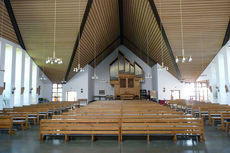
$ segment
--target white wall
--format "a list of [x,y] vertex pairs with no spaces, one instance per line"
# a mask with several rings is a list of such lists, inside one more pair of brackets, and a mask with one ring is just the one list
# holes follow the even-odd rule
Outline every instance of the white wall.
[[[43,72],[42,70],[38,69],[39,77],[37,78],[38,80],[37,86],[39,87],[40,85],[40,95],[38,95],[38,98],[44,98],[50,101],[52,101],[52,88],[53,84],[52,83],[48,78]],[[48,80],[42,80],[40,79],[42,76],[42,75]]]
[[[89,80],[89,75],[88,71],[89,71],[91,75],[92,67],[88,65],[87,64],[84,68],[85,71],[84,72],[80,72],[78,73],[70,79],[67,83],[63,85],[63,100],[66,100],[66,92],[71,91],[76,91],[77,93],[77,98],[80,99],[86,99],[91,100],[92,98],[92,90],[91,88],[89,92],[89,84],[88,86]],[[89,94],[90,92],[90,96],[89,98]]]
[[[180,98],[184,99],[185,98],[184,93],[184,83],[182,83],[170,73],[168,71],[164,70],[159,70],[159,64],[156,64],[154,67],[154,77],[152,78],[158,80],[157,87],[158,99],[162,99],[169,100],[171,99],[171,94],[170,90],[180,90]],[[156,79],[156,73],[155,71],[157,71],[157,79]],[[165,87],[165,93],[163,90]],[[158,66],[158,70],[157,68]]]
[[[202,73],[198,79],[197,80],[197,81],[208,80],[209,82],[209,84],[212,88],[212,93],[209,94],[210,101],[213,102],[217,102],[223,104],[230,104],[230,92],[226,92],[225,89],[225,85],[227,85],[230,91],[230,41],[228,41],[228,43],[224,46],[222,47],[218,53],[207,67]],[[219,90],[216,88],[217,86],[219,89]]]

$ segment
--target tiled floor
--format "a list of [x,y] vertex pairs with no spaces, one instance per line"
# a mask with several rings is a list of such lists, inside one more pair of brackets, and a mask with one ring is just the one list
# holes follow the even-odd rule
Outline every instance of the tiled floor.
[[50,138],[46,140],[41,143],[38,141],[39,127],[37,126],[31,128],[24,131],[18,131],[14,136],[9,136],[6,134],[0,134],[0,153],[230,153],[230,134],[227,133],[212,127],[205,127],[205,133],[206,141],[203,143],[190,139],[185,140],[185,138],[177,140],[179,141],[173,143],[172,137],[166,137],[168,136],[160,137],[151,136],[151,142],[147,144],[146,137],[124,137],[124,141],[122,143],[118,143],[116,137],[110,137],[108,136],[100,137],[92,144],[89,137],[73,137],[69,142],[65,143],[64,141],[64,137],[57,138]]

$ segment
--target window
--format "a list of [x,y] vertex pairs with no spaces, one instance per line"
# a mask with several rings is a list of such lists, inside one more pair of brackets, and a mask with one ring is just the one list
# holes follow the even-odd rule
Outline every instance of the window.
[[128,88],[134,88],[134,79],[133,78],[129,78],[128,81]]
[[5,89],[3,93],[3,107],[11,107],[10,103],[11,99],[11,93],[12,89],[11,85],[12,75],[12,61],[13,47],[7,44],[6,43],[5,50],[5,64],[4,68],[5,72],[4,75]]
[[195,100],[196,99],[195,92],[195,83],[185,83],[185,87],[184,91],[185,97],[187,100]]
[[53,84],[52,95],[52,101],[62,101],[62,84]]
[[22,68],[22,50],[17,48],[16,51],[16,57],[15,72],[15,87],[16,89],[14,95],[15,95],[14,98],[14,105],[16,106],[20,106],[21,98],[21,83],[22,79],[21,81],[22,77],[20,76],[22,76],[21,72]]

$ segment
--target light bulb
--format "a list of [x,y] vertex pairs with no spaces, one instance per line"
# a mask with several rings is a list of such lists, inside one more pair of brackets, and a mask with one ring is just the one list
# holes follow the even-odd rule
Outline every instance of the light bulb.
[[192,62],[192,57],[190,56],[188,61],[191,62]]
[[179,61],[178,57],[176,55],[176,59],[175,60],[177,64]]
[[167,72],[169,69],[167,66],[166,68]]
[[51,63],[52,64],[54,64],[52,60]]
[[53,61],[56,63],[59,61],[56,59]]
[[182,58],[182,63],[186,62],[185,61],[185,57]]

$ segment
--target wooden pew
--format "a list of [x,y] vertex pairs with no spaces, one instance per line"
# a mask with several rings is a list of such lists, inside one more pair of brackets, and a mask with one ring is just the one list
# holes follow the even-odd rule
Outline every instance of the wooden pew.
[[26,128],[30,127],[28,125],[28,115],[27,113],[17,112],[7,112],[3,113],[0,113],[0,115],[4,116],[8,116],[12,117],[13,121],[13,125],[20,125],[21,130],[24,130],[24,126]]
[[86,135],[91,135],[91,140],[94,141],[94,136],[98,134],[109,135],[113,134],[118,136],[118,140],[120,140],[120,119],[42,119],[40,125],[40,131],[39,140],[42,141],[44,136],[44,135],[59,134],[65,135],[65,141],[68,141],[70,135],[76,134],[83,135],[88,134]]
[[230,112],[226,113],[227,112],[223,113],[222,111],[221,116],[221,120],[222,130],[225,130],[227,133],[229,131],[230,123]]
[[7,130],[8,130],[8,134],[10,135],[13,134],[13,122],[12,117],[8,116],[0,116],[0,129]]
[[150,135],[155,134],[172,134],[174,137],[174,141],[178,140],[177,139],[177,135],[179,134],[188,135],[194,134],[202,136],[201,137],[201,141],[205,141],[204,134],[204,127],[202,119],[191,118],[179,119],[170,118],[169,120],[168,118],[162,119],[133,119],[127,118],[129,119],[122,119],[121,126],[121,141],[123,135],[138,134],[144,134],[147,136],[147,140],[149,143],[150,139]]

